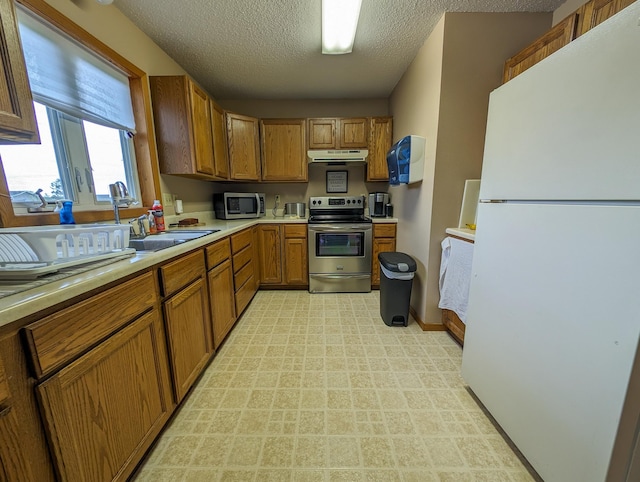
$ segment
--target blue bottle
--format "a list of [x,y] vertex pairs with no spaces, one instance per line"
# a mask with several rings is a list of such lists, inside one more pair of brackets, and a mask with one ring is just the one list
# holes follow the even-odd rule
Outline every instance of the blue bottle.
[[72,201],[66,200],[62,202],[62,207],[59,212],[60,220],[60,224],[75,224],[75,222],[72,211]]

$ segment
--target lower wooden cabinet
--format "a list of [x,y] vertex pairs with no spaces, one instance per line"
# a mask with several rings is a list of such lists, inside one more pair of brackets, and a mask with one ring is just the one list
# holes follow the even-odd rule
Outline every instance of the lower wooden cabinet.
[[380,283],[380,264],[378,260],[378,254],[382,252],[391,252],[396,251],[396,224],[392,223],[386,223],[382,224],[374,223],[373,228],[373,239],[372,262],[372,286],[379,287]]
[[284,224],[263,224],[258,227],[260,253],[259,257],[260,271],[260,284],[268,286],[284,286],[299,287],[308,285],[308,265],[307,224],[292,224],[286,223]]
[[173,408],[168,372],[163,331],[159,311],[153,309],[57,373],[37,387],[42,409],[42,417],[50,438],[51,451],[55,460],[60,479],[66,481],[101,481],[126,480],[167,420]]
[[209,297],[213,327],[214,348],[218,348],[235,323],[236,319],[234,291],[234,282],[233,271],[231,261],[227,259],[226,261],[212,269],[208,273],[208,281]]
[[307,233],[308,229],[306,224],[283,224],[284,233],[283,246],[283,263],[284,283],[288,285],[308,285],[308,250]]
[[181,401],[208,361],[213,351],[208,299],[208,292],[204,276],[200,277],[185,288],[164,302],[164,309],[166,329],[169,349],[169,357],[171,364],[174,389],[177,403]]
[[232,264],[234,276],[234,283],[236,314],[239,317],[254,296],[258,288],[255,254],[256,251],[254,245],[255,233],[254,228],[248,228],[231,235]]
[[260,267],[260,281],[261,285],[268,284],[282,284],[282,278],[281,238],[280,232],[282,227],[278,224],[266,224],[258,226],[258,232],[260,251],[259,261]]

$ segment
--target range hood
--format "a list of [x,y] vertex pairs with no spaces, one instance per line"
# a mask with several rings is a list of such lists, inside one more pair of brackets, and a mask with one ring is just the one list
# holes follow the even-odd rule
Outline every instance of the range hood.
[[368,155],[368,149],[353,149],[351,150],[308,150],[309,163],[340,164],[364,164]]

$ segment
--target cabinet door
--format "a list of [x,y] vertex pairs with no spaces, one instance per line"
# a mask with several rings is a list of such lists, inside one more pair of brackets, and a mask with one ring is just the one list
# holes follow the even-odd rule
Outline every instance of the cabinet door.
[[260,121],[262,165],[262,181],[307,181],[308,177],[307,168],[306,137],[305,133],[306,127],[305,119],[264,119]]
[[373,242],[372,263],[372,285],[379,286],[380,282],[380,264],[378,260],[378,254],[382,252],[392,252],[396,250],[396,243],[395,238],[374,238]]
[[370,137],[368,150],[369,149],[367,169],[367,181],[388,181],[389,177],[386,156],[392,144],[392,117],[374,117],[370,119],[369,134]]
[[228,150],[227,133],[224,110],[211,99],[210,107],[212,130],[214,169],[214,176],[223,179],[229,179],[229,163]]
[[62,481],[106,481],[126,479],[167,420],[173,406],[169,387],[168,372],[162,327],[158,311],[154,310],[143,316],[38,386],[44,423],[48,431],[53,455]]
[[341,118],[338,120],[339,126],[338,147],[344,149],[361,148],[366,149],[368,145],[368,123],[366,118]]
[[292,285],[308,285],[308,263],[307,259],[308,245],[306,237],[304,238],[286,238],[284,241],[284,272],[285,276],[284,283]]
[[191,106],[191,116],[192,122],[195,164],[197,173],[210,175],[214,175],[214,166],[210,104],[208,94],[191,81],[189,83],[189,91]]
[[579,14],[573,13],[533,43],[506,61],[504,68],[503,82],[506,82],[523,72],[540,61],[569,43],[575,38],[577,18]]
[[211,329],[209,310],[207,299],[208,295],[204,279],[200,278],[165,302],[164,305],[166,328],[169,350],[169,358],[171,363],[174,389],[177,401],[180,402],[201,372],[208,360],[212,352]]
[[233,113],[226,112],[226,115],[231,179],[235,180],[260,181],[259,129],[258,119]]
[[208,281],[209,297],[213,327],[214,347],[217,348],[231,329],[236,319],[235,306],[233,270],[232,271],[231,262],[228,260],[208,272]]
[[336,128],[336,118],[313,118],[308,120],[309,142],[309,149],[334,149],[337,147]]
[[580,19],[577,31],[577,36],[581,35],[609,18],[634,2],[636,0],[591,0],[584,5],[580,11]]
[[19,39],[14,6],[14,2],[10,0],[0,0],[0,56],[3,60],[0,64],[0,138],[20,142],[39,142],[39,138],[32,101],[32,97],[27,77],[23,54]]
[[281,256],[281,244],[280,225],[262,225],[258,227],[260,254],[259,260],[260,266],[260,276],[261,284],[280,284],[282,281]]

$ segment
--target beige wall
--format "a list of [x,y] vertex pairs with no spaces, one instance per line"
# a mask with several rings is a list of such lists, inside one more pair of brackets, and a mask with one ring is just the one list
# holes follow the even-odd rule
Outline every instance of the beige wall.
[[431,236],[431,219],[437,143],[441,87],[445,17],[442,17],[395,88],[390,100],[390,107],[394,120],[394,142],[407,135],[418,135],[426,138],[426,150],[423,182],[411,185],[392,187],[390,190],[395,216],[399,218],[397,234],[397,250],[411,255],[417,261],[417,271],[413,282],[411,304],[424,321],[424,314],[428,258],[429,254],[428,241]]
[[441,250],[440,243],[445,236],[445,228],[457,225],[465,179],[480,177],[489,93],[500,85],[504,61],[550,27],[551,14],[521,14],[447,13],[440,21],[394,90],[390,99],[390,111],[394,118],[394,141],[410,133],[427,137],[427,147],[424,180],[416,185],[395,187],[390,190],[395,207],[395,215],[399,218],[398,249],[413,256],[418,264],[411,304],[421,319],[427,323],[441,323],[441,311],[436,307],[439,298],[438,281]]

